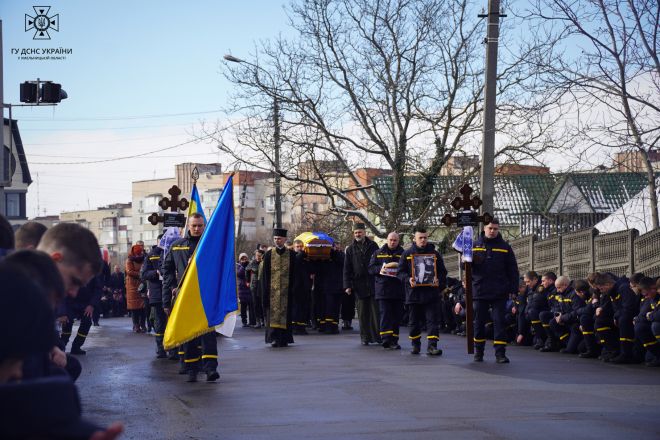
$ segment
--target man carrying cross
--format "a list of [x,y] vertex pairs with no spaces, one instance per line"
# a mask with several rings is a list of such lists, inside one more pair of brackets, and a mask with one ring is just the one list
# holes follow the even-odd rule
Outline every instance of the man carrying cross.
[[477,240],[473,248],[472,278],[474,314],[474,339],[475,347],[474,362],[483,362],[485,342],[485,326],[489,319],[489,309],[492,309],[492,318],[494,326],[494,336],[493,340],[497,363],[510,363],[505,354],[506,348],[506,331],[505,314],[508,295],[517,292],[519,281],[518,266],[511,246],[504,240],[499,232],[499,221],[493,218],[484,227],[483,231]]

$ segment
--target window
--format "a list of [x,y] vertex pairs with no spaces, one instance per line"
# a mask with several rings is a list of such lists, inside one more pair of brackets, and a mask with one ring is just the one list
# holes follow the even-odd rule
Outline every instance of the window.
[[[265,224],[265,219],[266,218],[262,217],[261,216],[260,221],[261,226],[264,226]],[[262,203],[263,205],[263,200]]]
[[26,214],[25,193],[21,192],[5,192],[5,202],[7,217],[10,218],[25,218]]
[[7,217],[20,217],[20,198],[18,193],[6,193],[6,209]]
[[144,221],[143,217],[141,215],[139,218],[139,224],[142,225]]
[[264,208],[265,207],[265,203],[264,200],[261,200],[260,205],[261,203],[261,208]]

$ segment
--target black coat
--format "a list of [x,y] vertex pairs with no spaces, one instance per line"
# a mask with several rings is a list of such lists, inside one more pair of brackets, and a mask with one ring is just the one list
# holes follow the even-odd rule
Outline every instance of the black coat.
[[153,246],[140,270],[140,277],[142,281],[148,281],[149,303],[152,304],[157,304],[162,303],[162,281],[159,272],[161,268],[163,249],[158,246]]
[[614,312],[614,319],[619,319],[625,316],[630,319],[639,313],[640,303],[640,296],[636,294],[630,287],[628,279],[624,277],[618,280],[613,289],[607,293],[611,299]]
[[390,249],[386,243],[372,255],[369,265],[369,273],[375,277],[375,299],[380,300],[388,299],[389,300],[405,300],[405,292],[402,281],[397,277],[381,275],[380,272],[383,264],[394,262],[398,263],[403,255],[404,249],[400,246],[394,249]]
[[364,242],[360,243],[354,240],[352,244],[346,248],[345,258],[343,272],[343,285],[344,289],[351,288],[354,294],[360,299],[373,296],[374,292],[374,277],[369,274],[368,268],[370,259],[374,252],[378,250],[377,244],[365,236]]
[[320,289],[324,294],[331,295],[341,295],[343,291],[343,285],[342,274],[345,261],[345,257],[344,253],[333,249],[331,252],[331,259],[328,261],[320,261],[315,264],[312,269],[316,274],[314,284],[316,289]]
[[511,247],[499,234],[493,239],[486,238],[483,232],[476,241],[473,247],[472,279],[473,293],[473,300],[485,300],[506,299],[509,294],[518,292],[519,274],[516,259]]
[[[427,304],[434,303],[440,300],[441,292],[445,289],[447,273],[442,257],[435,249],[434,244],[427,244],[425,248],[419,248],[413,243],[410,248],[406,249],[403,253],[399,262],[398,278],[402,281],[406,294],[405,300],[406,304]],[[423,286],[411,287],[409,280],[412,276],[412,260],[414,254],[434,254],[436,257],[436,275],[439,281],[439,286]]]
[[[660,318],[660,293],[656,293],[655,297],[647,298],[642,298],[640,306],[640,311],[637,317],[637,322],[652,322],[656,319]],[[651,319],[647,319],[647,313],[650,313],[649,318]]]
[[185,237],[177,240],[172,244],[169,251],[162,264],[163,285],[162,298],[164,308],[171,308],[172,300],[172,291],[177,287],[185,272],[189,260],[192,256],[199,241],[199,237],[191,237],[187,232]]

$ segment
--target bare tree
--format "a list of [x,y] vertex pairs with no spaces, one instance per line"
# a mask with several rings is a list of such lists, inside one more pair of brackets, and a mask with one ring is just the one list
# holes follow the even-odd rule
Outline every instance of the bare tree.
[[654,228],[659,228],[656,179],[650,155],[656,153],[660,136],[660,62],[658,55],[660,32],[660,3],[656,0],[536,0],[526,14],[541,34],[560,42],[553,53],[539,59],[540,68],[550,72],[553,86],[565,92],[561,102],[565,107],[574,106],[578,111],[571,111],[576,134],[586,142],[588,155],[593,155],[593,149],[609,148],[639,156],[648,182],[652,223]]
[[[273,170],[273,109],[281,109],[278,120],[283,148],[279,168],[273,171],[292,183],[293,192],[327,197],[333,213],[365,222],[377,236],[384,236],[388,230],[405,230],[428,219],[450,195],[440,193],[434,185],[442,167],[457,152],[477,152],[481,141],[484,57],[482,43],[486,28],[479,18],[476,2],[431,0],[300,0],[290,5],[290,24],[299,34],[292,42],[281,38],[260,44],[250,60],[227,66],[226,76],[238,86],[231,105],[232,123],[208,128],[224,152],[256,169]],[[539,159],[539,152],[562,145],[554,139],[553,123],[559,118],[551,110],[557,101],[534,60],[550,50],[551,40],[528,42],[516,38],[514,30],[519,23],[512,19],[503,27],[501,58],[498,80],[498,131],[501,135],[498,153],[502,160]],[[380,168],[392,184],[386,193],[358,173],[366,168]]]

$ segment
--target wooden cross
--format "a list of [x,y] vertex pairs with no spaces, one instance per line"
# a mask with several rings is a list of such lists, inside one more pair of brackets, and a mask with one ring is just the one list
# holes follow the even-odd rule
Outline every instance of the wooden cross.
[[[172,213],[176,213],[180,210],[186,210],[190,203],[184,198],[178,199],[182,192],[177,185],[173,185],[168,191],[171,197],[171,199],[167,197],[163,197],[158,204],[164,211],[169,208]],[[157,213],[153,213],[146,219],[154,226],[160,223],[164,223],[166,219],[166,215],[160,215]]]
[[[482,200],[477,196],[470,198],[473,190],[468,184],[464,184],[459,191],[463,197],[457,197],[451,202],[451,206],[458,212],[457,216],[447,212],[440,221],[449,228],[452,224],[456,224],[461,227],[468,226],[478,226],[479,222],[487,224],[494,218],[488,213],[478,214],[475,210],[479,208],[482,204]],[[472,293],[472,277],[471,262],[464,262],[465,280],[466,321],[465,322],[468,354],[474,354],[473,314]]]

